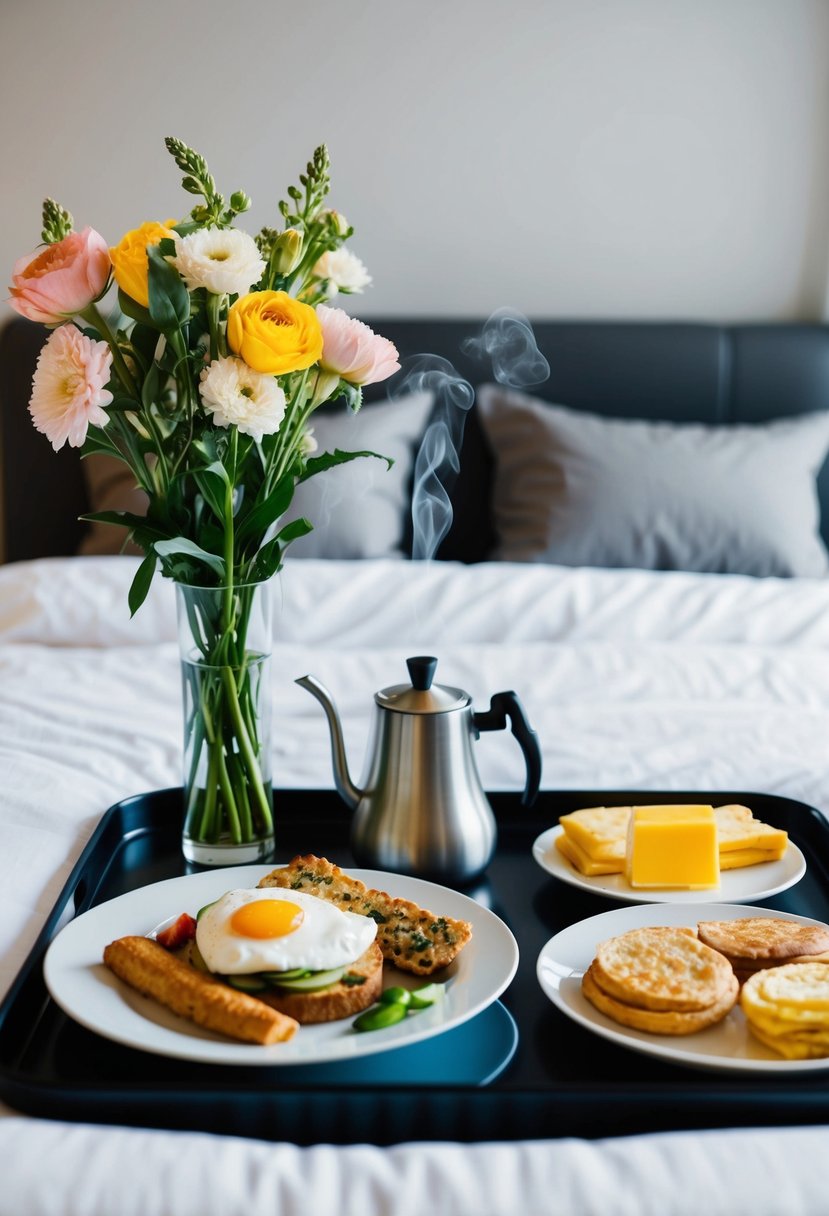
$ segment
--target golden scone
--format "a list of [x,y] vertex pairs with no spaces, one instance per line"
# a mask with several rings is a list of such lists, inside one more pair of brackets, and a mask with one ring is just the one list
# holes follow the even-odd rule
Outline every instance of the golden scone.
[[592,966],[594,980],[609,997],[646,1010],[682,1012],[701,1011],[716,1004],[732,987],[732,969],[724,957],[699,941],[691,927],[639,927],[600,943]]
[[378,925],[377,940],[384,958],[399,968],[420,975],[428,975],[449,965],[473,935],[469,922],[442,916],[421,908],[410,901],[394,898],[385,892],[367,888],[361,881],[351,877],[325,858],[307,855],[295,857],[287,866],[276,869],[259,881],[258,887],[279,887],[304,891],[336,904],[345,910],[371,917]]
[[740,1003],[750,1029],[758,1039],[785,1058],[792,1059],[819,1058],[829,1055],[829,963],[791,963],[758,972],[748,978],[742,988]]
[[627,1004],[612,997],[603,991],[595,979],[592,964],[582,979],[582,990],[585,996],[598,1010],[622,1025],[638,1030],[661,1035],[684,1035],[697,1032],[722,1020],[734,1006],[739,992],[739,985],[735,976],[731,975],[729,984],[718,1001],[704,1009],[684,1012],[674,1011],[656,1011]]
[[379,999],[383,985],[383,955],[375,940],[357,961],[348,966],[344,979],[322,990],[315,992],[290,992],[276,988],[255,995],[265,1004],[304,1025],[333,1021],[352,1016],[366,1009]]
[[703,921],[698,923],[698,932],[700,940],[727,957],[734,963],[738,960],[767,960],[774,963],[786,962],[793,957],[819,954],[829,950],[829,927],[822,925],[806,925],[784,918],[756,918],[748,917],[724,921]]
[[247,1042],[269,1044],[290,1039],[298,1029],[297,1021],[249,996],[233,989],[216,979],[193,968],[190,964],[175,957],[153,940],[139,936],[126,936],[113,942],[104,949],[104,962],[119,978],[143,994],[152,997],[176,1014],[210,1030]]

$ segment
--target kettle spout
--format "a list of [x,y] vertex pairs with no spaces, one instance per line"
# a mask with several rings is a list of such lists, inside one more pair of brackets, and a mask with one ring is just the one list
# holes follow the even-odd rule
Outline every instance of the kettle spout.
[[327,717],[330,731],[334,780],[337,791],[350,809],[355,810],[363,793],[354,783],[349,774],[341,724],[337,709],[329,692],[314,676],[307,675],[294,681],[311,693],[322,705]]

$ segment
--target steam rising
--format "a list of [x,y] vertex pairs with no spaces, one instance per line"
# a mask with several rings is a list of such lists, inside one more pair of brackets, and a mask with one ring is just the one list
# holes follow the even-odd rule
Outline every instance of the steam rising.
[[495,311],[485,323],[480,336],[465,339],[460,345],[463,353],[480,361],[487,359],[491,362],[492,374],[497,382],[509,387],[522,388],[541,383],[549,377],[550,367],[548,362],[538,349],[530,322],[521,314],[507,308],[502,308]]
[[413,531],[412,556],[414,560],[426,560],[433,557],[451,525],[453,513],[445,483],[454,479],[459,470],[459,454],[467,413],[474,401],[474,392],[470,384],[460,376],[448,360],[432,355],[419,355],[405,362],[401,380],[395,387],[395,395],[422,392],[430,394],[435,402],[431,418],[415,461],[412,512]]
[[[400,382],[395,385],[395,396],[415,392],[428,392],[434,397],[435,406],[415,462],[412,508],[413,533],[412,556],[416,561],[432,559],[452,524],[453,511],[447,488],[456,478],[460,468],[459,456],[467,414],[474,400],[473,388],[446,359],[431,355],[419,355],[405,362]],[[507,387],[521,388],[541,383],[549,377],[550,365],[538,349],[531,325],[523,315],[507,308],[500,308],[488,318],[479,336],[464,339],[460,348],[466,356],[491,366],[491,371],[482,369],[482,378],[493,378]]]

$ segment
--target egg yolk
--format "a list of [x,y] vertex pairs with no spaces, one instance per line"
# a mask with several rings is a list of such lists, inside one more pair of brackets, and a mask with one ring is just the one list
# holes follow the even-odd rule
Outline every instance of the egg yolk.
[[304,919],[304,912],[301,907],[289,901],[264,899],[244,904],[233,913],[230,919],[230,926],[233,932],[249,938],[264,939],[283,937],[297,930]]

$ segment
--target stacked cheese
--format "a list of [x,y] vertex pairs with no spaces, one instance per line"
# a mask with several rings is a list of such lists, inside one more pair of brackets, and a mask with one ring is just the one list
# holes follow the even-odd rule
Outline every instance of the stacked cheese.
[[822,962],[800,962],[760,970],[747,979],[741,990],[740,1003],[751,1031],[760,1041],[786,1059],[807,1059],[829,1056],[829,964]]
[[[582,875],[593,876],[626,872],[633,886],[674,886],[701,889],[718,885],[719,871],[781,859],[788,845],[787,833],[756,820],[748,807],[731,804],[715,808],[683,805],[656,807],[593,807],[560,816],[562,831],[555,839],[556,847]],[[638,868],[634,862],[637,851],[642,865]]]

